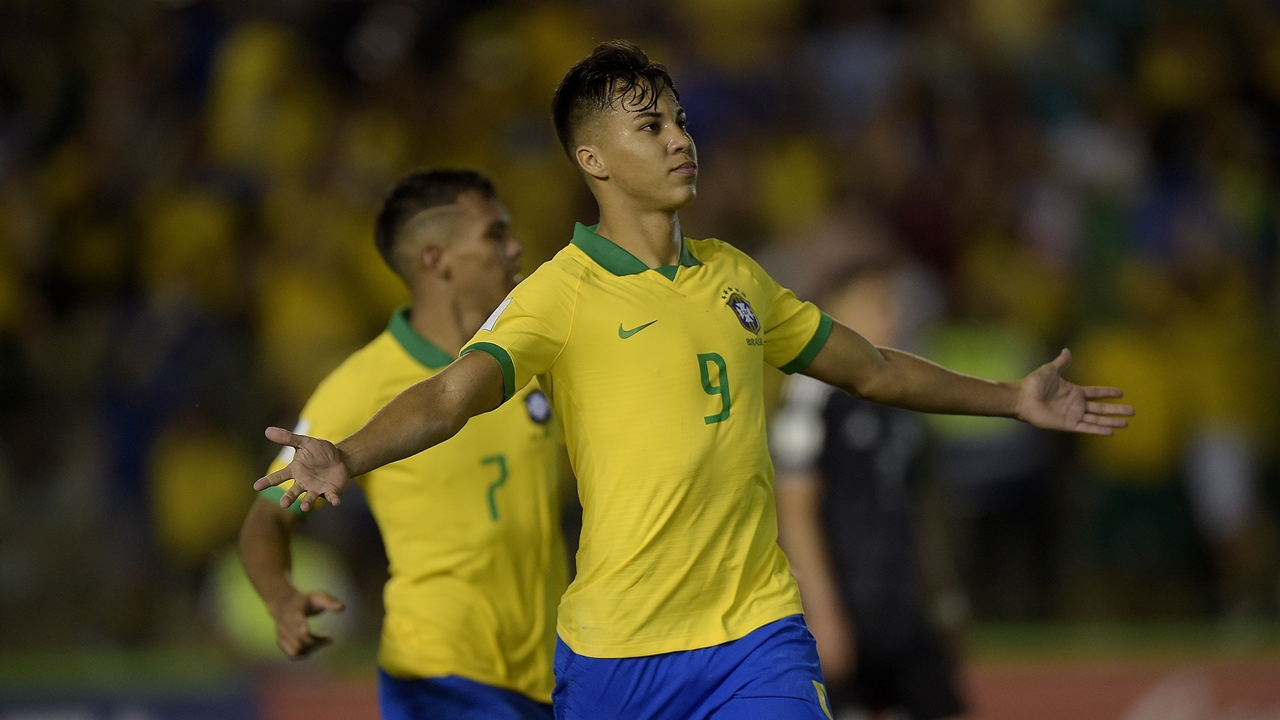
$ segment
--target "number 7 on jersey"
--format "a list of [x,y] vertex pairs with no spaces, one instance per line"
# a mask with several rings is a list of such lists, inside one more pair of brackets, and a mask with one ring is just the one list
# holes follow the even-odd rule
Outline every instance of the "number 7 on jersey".
[[498,454],[481,459],[481,464],[486,465],[493,464],[497,466],[498,472],[498,478],[488,486],[487,491],[488,506],[491,519],[496,522],[499,518],[499,514],[497,504],[496,491],[506,482],[508,475],[508,470],[506,460],[504,454]]

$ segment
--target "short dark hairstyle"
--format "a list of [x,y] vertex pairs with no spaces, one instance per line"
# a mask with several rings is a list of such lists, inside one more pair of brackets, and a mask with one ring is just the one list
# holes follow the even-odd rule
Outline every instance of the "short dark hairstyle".
[[395,249],[401,231],[411,218],[423,211],[436,207],[453,204],[463,192],[479,192],[485,199],[492,200],[497,196],[491,179],[476,171],[464,169],[460,170],[424,170],[415,172],[401,179],[386,196],[375,223],[375,243],[379,253],[392,270],[403,277],[402,268],[398,267],[395,255]]
[[672,79],[664,65],[651,62],[646,54],[634,43],[624,40],[612,40],[597,45],[593,52],[570,69],[556,89],[551,106],[553,121],[558,138],[566,153],[573,160],[572,144],[577,130],[590,115],[608,108],[619,98],[626,98],[642,110],[648,110],[655,106],[663,90],[669,89],[678,100],[679,94]]

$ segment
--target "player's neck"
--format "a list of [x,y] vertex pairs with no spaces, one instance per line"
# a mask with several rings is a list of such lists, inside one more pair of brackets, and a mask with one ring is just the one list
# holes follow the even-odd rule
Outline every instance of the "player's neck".
[[421,290],[413,294],[409,319],[410,326],[420,335],[452,357],[456,357],[466,341],[474,335],[487,316],[480,313],[468,312],[450,293]]
[[669,266],[678,263],[682,237],[677,213],[662,211],[636,212],[630,209],[612,210],[602,205],[600,223],[596,232],[626,250],[650,268]]

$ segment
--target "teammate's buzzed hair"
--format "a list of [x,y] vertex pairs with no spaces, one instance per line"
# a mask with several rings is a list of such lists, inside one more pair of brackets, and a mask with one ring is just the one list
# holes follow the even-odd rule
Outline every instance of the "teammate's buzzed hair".
[[415,172],[400,180],[387,195],[375,223],[375,244],[381,256],[391,269],[403,278],[408,279],[396,256],[396,247],[404,228],[414,216],[423,211],[455,203],[459,195],[465,192],[479,192],[485,199],[492,200],[497,196],[490,178],[474,170],[428,170]]
[[620,99],[625,99],[635,110],[642,111],[653,108],[664,90],[669,88],[677,100],[679,96],[673,81],[664,65],[651,62],[646,54],[634,43],[624,40],[613,40],[599,44],[590,55],[571,68],[561,81],[553,97],[551,110],[557,136],[566,153],[575,164],[574,149],[576,135],[585,123]]

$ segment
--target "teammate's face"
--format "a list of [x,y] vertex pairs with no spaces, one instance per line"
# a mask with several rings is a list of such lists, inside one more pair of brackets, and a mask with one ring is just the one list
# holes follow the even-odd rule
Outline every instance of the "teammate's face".
[[477,309],[485,313],[492,311],[520,279],[519,270],[522,246],[512,234],[509,215],[502,205],[476,192],[464,192],[458,198],[459,214],[453,228],[452,240],[440,257],[440,269],[455,287],[462,301],[475,304]]
[[676,211],[690,204],[696,196],[697,165],[695,145],[687,129],[685,112],[669,89],[662,92],[656,105],[645,110],[624,97],[604,112],[598,132],[594,133],[596,142],[590,149],[595,155],[596,166],[592,166],[592,159],[580,156],[586,171],[599,179],[605,179],[619,191],[645,209]]

